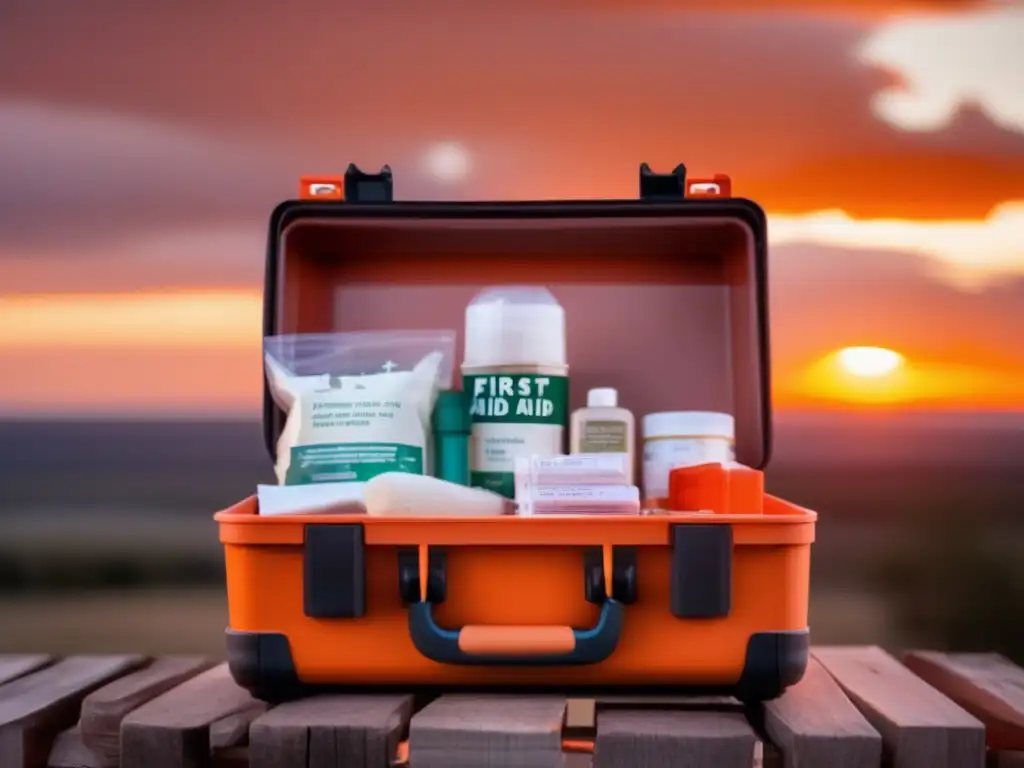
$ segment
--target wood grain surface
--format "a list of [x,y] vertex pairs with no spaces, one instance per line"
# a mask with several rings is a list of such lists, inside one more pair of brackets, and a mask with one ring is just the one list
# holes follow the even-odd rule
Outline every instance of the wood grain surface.
[[896,768],[982,768],[986,760],[984,727],[981,722],[947,697],[927,684],[893,657],[878,647],[830,647],[814,649],[813,654],[882,737],[885,757]]
[[882,738],[846,696],[839,686],[816,660],[812,659],[802,680],[779,698],[764,705],[763,721],[766,733],[781,751],[784,768],[875,768],[881,764]]
[[131,655],[71,657],[18,678],[0,687],[0,765],[4,768],[42,768],[47,763],[52,745],[58,735],[75,724],[78,718],[82,699],[100,685],[144,663],[144,657]]
[[744,717],[737,713],[706,711],[611,710],[598,713],[593,768],[631,768],[638,765],[663,766],[667,768],[754,768],[759,739]]
[[256,719],[252,724],[249,734],[250,765],[254,768],[375,768],[387,765],[396,753],[397,745],[412,715],[413,695],[398,695],[362,696],[324,695],[282,704]]
[[566,707],[566,698],[559,696],[531,696],[473,695],[442,695],[411,718],[409,743],[411,763],[417,768],[523,767],[558,768],[562,766],[562,728]]
[[0,686],[24,675],[42,668],[52,662],[52,658],[48,655],[40,654],[11,655],[7,654],[0,654]]
[[1024,751],[1024,670],[1001,655],[990,653],[943,653],[923,651],[905,653],[904,664],[923,680],[952,699],[985,724],[988,747],[998,750]]
[[1017,749],[1024,722],[1024,671],[995,653],[955,654],[915,651],[903,655],[904,663],[876,647],[816,647],[803,679],[775,700],[748,707],[730,698],[632,694],[608,690],[568,699],[559,694],[463,693],[322,694],[270,708],[234,684],[226,665],[195,657],[84,656],[55,659],[39,654],[0,657],[0,768],[464,768],[525,767],[592,768],[661,767],[704,768],[1024,768],[1024,749]]
[[79,727],[80,737],[90,750],[108,762],[117,765],[120,757],[120,736],[121,724],[124,717],[145,703],[176,687],[188,679],[213,666],[216,662],[202,657],[172,656],[157,659],[146,666],[108,684],[90,694],[83,700]]
[[118,768],[118,759],[112,760],[99,756],[84,743],[80,730],[77,726],[60,733],[56,739],[51,749],[48,760],[48,768]]
[[206,671],[142,705],[124,718],[121,727],[121,744],[122,764],[142,768],[191,768],[208,764],[211,754],[211,726],[220,720],[246,711],[252,718],[267,710],[266,705],[253,699],[248,692],[237,686],[229,674],[226,663]]

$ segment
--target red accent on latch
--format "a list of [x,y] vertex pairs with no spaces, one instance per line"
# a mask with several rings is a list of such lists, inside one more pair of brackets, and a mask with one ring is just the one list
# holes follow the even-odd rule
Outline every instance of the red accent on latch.
[[344,199],[343,177],[311,176],[304,176],[300,178],[299,199],[304,200],[330,200],[339,201]]
[[696,178],[687,180],[686,185],[686,197],[731,197],[731,179],[728,175],[722,174],[716,174],[710,178]]

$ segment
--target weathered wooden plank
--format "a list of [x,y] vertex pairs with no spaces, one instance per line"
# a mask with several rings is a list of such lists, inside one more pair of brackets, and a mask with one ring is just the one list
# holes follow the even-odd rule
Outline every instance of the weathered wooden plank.
[[321,695],[282,704],[257,718],[249,728],[249,756],[251,768],[378,768],[388,765],[394,755],[412,714],[414,700],[412,695]]
[[990,750],[988,754],[987,768],[1024,768],[1024,751],[1014,750],[1002,751],[1004,750]]
[[[755,754],[754,768],[784,768],[784,762],[782,754],[778,747],[771,743],[760,742],[761,750],[760,754]],[[815,768],[814,764],[810,764],[807,768]],[[803,764],[799,764],[799,768],[804,768]]]
[[742,714],[729,712],[634,710],[598,711],[593,767],[598,768],[630,768],[637,766],[655,765],[666,768],[753,768],[760,760],[760,741]]
[[567,698],[564,725],[564,734],[571,738],[586,735],[592,736],[596,726],[597,710],[622,709],[638,710],[643,709],[678,710],[732,711],[743,712],[743,704],[734,698],[722,696],[681,696],[659,695],[607,694],[596,693],[590,698]]
[[764,728],[769,738],[782,750],[782,765],[787,768],[879,768],[882,756],[882,738],[817,661],[812,658],[802,680],[779,698],[763,705]]
[[246,691],[234,684],[226,664],[221,664],[190,679],[142,705],[124,718],[121,725],[121,768],[191,768],[209,763],[211,752],[211,726],[218,721],[238,713],[249,712],[253,717],[266,710],[266,705],[256,700]]
[[1024,669],[997,653],[946,653],[915,651],[904,655],[904,664],[921,678],[957,703],[985,724],[988,747],[998,750],[1024,750]]
[[228,747],[222,749],[214,748],[211,760],[211,768],[249,768],[250,765],[247,747]]
[[213,666],[215,662],[206,658],[193,656],[172,656],[157,659],[145,667],[118,679],[86,696],[83,700],[79,728],[83,742],[95,753],[116,766],[120,756],[120,725],[126,715],[140,706]]
[[743,711],[743,704],[735,698],[724,696],[681,696],[659,695],[601,694],[595,698],[597,710],[620,709],[629,709],[633,710],[648,709],[715,711],[738,712]]
[[53,661],[52,657],[42,654],[24,654],[18,655],[0,654],[0,686],[41,668],[49,664]]
[[894,658],[878,647],[837,647],[815,647],[811,653],[825,668],[882,737],[884,755],[894,768],[983,768],[985,760],[985,735],[982,723],[944,695],[927,684]]
[[592,768],[593,764],[593,756],[590,754],[574,753],[564,755],[564,763],[562,768]]
[[13,680],[0,688],[0,765],[4,768],[36,768],[46,765],[52,744],[58,734],[74,725],[78,717],[81,700],[94,689],[144,663],[145,657],[133,655],[85,656],[72,657]]
[[563,696],[512,696],[463,694],[440,697],[411,718],[409,739],[410,763],[417,768],[464,768],[529,766],[533,768],[561,767],[563,763],[561,748],[561,733],[566,701]]
[[247,745],[250,725],[257,718],[266,712],[268,708],[264,703],[258,702],[252,706],[213,722],[210,726],[210,742],[212,750],[221,750],[231,747]]
[[61,733],[55,740],[48,759],[48,768],[119,768],[116,760],[112,761],[102,758],[86,746],[82,738],[79,728],[76,726]]

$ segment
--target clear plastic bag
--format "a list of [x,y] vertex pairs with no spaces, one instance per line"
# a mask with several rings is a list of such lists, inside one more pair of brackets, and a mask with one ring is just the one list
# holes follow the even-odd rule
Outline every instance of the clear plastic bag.
[[450,389],[454,365],[456,330],[398,330],[278,335],[264,338],[264,355],[293,376],[351,376],[410,370],[431,352],[439,352],[444,356],[438,370],[438,388],[442,390]]
[[430,422],[438,391],[450,388],[454,363],[456,331],[387,331],[283,335],[264,339],[264,355],[269,389],[275,402],[288,416],[277,445],[276,471],[279,484],[300,485],[315,483],[362,483],[382,472],[399,471],[431,475],[433,461]]

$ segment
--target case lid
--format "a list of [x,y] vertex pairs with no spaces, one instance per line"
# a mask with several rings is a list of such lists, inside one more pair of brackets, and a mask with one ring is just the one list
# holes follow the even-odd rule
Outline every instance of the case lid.
[[[639,423],[648,413],[709,412],[729,414],[735,423],[736,460],[763,469],[771,453],[771,422],[766,267],[766,219],[759,205],[732,195],[732,181],[725,175],[689,179],[682,163],[664,175],[640,165],[638,198],[629,200],[432,202],[394,200],[394,176],[387,165],[379,173],[364,173],[351,164],[344,176],[313,176],[301,178],[298,198],[279,204],[270,218],[264,298],[264,335],[382,330],[449,329],[457,331],[457,364],[488,365],[495,337],[510,333],[539,364],[538,356],[568,363],[571,411],[586,405],[588,391],[599,386],[616,389],[618,405],[631,410]],[[264,384],[264,428],[267,451],[273,456],[284,419]],[[466,316],[477,312],[483,321],[467,339]],[[564,348],[545,328],[564,324]],[[462,387],[458,372],[453,386]]]

